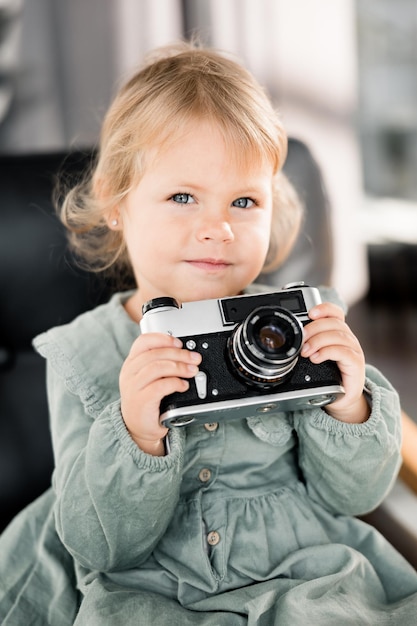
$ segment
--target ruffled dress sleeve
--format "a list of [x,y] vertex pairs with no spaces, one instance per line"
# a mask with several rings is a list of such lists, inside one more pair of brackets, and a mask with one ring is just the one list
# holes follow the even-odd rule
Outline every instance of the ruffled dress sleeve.
[[117,325],[112,323],[112,307],[105,304],[101,310],[83,315],[70,325],[54,329],[36,338],[34,344],[39,353],[47,359],[47,383],[55,464],[53,486],[56,496],[55,512],[56,528],[62,542],[78,563],[85,568],[104,572],[124,570],[137,567],[146,559],[165,532],[178,500],[183,459],[183,432],[170,432],[170,453],[164,457],[154,457],[141,451],[130,437],[121,415],[118,382],[120,368],[129,348],[129,342],[121,345],[114,330]]
[[392,487],[398,473],[401,462],[401,421],[400,404],[398,394],[384,376],[374,367],[366,365],[366,390],[371,408],[371,414],[366,422],[358,424],[343,423],[330,416],[322,408],[311,411],[301,411],[294,414],[294,427],[297,433],[299,450],[299,464],[304,477],[308,493],[311,498],[333,514],[362,515],[376,508],[383,500]]

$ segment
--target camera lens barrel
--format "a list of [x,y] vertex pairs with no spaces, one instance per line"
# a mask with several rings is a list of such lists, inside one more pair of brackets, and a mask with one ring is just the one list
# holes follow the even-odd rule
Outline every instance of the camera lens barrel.
[[239,375],[252,384],[263,387],[274,385],[284,380],[296,365],[302,345],[303,335],[303,328],[301,322],[287,309],[271,305],[266,305],[254,309],[241,324],[236,327],[229,338],[228,347],[230,360]]

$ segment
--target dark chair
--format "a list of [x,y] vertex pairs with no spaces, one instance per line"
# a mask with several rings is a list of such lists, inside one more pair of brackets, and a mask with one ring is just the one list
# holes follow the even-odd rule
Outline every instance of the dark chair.
[[[62,171],[74,181],[88,165],[92,156],[87,152],[68,153],[0,156],[0,466],[0,532],[15,514],[49,487],[53,464],[45,387],[45,367],[43,359],[32,350],[31,341],[35,335],[53,326],[67,322],[82,312],[108,299],[112,288],[99,279],[76,268],[67,253],[64,230],[54,213],[51,199],[58,172]],[[286,173],[297,189],[306,206],[306,218],[294,252],[279,271],[261,279],[279,288],[287,282],[302,280],[311,285],[329,283],[332,258],[332,246],[328,203],[319,169],[307,147],[293,138],[289,144],[289,153],[285,168]],[[417,567],[417,539],[381,508],[367,518],[385,533],[391,542]],[[417,493],[417,427],[409,418],[403,417],[409,435],[404,453],[403,477]]]
[[32,350],[31,341],[34,336],[52,326],[68,322],[77,315],[108,297],[105,287],[92,277],[75,268],[67,256],[64,230],[54,214],[51,199],[57,171],[62,167],[73,176],[87,165],[88,156],[79,153],[71,155],[55,154],[20,156],[0,156],[0,455],[0,529],[21,509],[49,486],[53,461],[48,422],[48,414],[45,387],[45,361]]

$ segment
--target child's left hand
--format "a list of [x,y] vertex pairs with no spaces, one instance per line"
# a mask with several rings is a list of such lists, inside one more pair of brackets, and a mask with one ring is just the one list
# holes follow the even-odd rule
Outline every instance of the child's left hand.
[[304,327],[304,344],[300,355],[309,358],[313,364],[318,364],[330,359],[336,362],[340,370],[345,391],[345,395],[334,402],[324,407],[325,411],[334,418],[344,422],[359,423],[366,421],[370,413],[370,407],[364,395],[365,371],[365,358],[359,341],[346,323],[343,310],[337,305],[327,302],[313,307],[309,312],[309,316],[312,321]]

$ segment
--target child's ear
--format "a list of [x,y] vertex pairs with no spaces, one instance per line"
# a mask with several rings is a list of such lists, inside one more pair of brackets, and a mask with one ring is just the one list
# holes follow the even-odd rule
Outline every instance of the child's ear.
[[[114,206],[113,208],[104,214],[104,217],[108,227],[110,229],[115,231],[122,230],[122,224],[120,216],[120,210],[118,206]],[[107,185],[104,180],[100,178],[93,179],[93,189],[95,197],[105,204],[109,199],[110,194],[107,188]]]
[[118,207],[117,207],[113,209],[106,215],[106,222],[109,228],[110,229],[115,231],[122,230],[122,225],[120,217],[120,213]]

